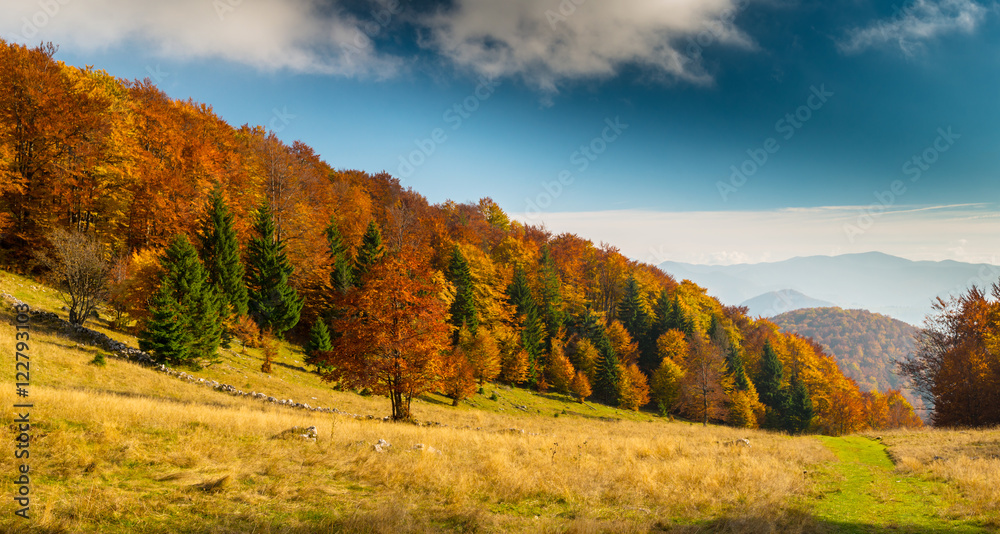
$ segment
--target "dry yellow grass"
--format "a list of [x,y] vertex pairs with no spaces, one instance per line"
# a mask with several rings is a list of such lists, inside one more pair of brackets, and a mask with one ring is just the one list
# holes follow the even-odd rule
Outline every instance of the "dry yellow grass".
[[[457,514],[498,529],[530,530],[535,521],[554,526],[575,519],[621,522],[642,528],[658,521],[688,521],[709,517],[762,517],[781,514],[787,499],[808,489],[801,472],[829,456],[816,442],[762,433],[679,424],[608,423],[540,417],[521,434],[506,431],[512,421],[502,416],[484,416],[480,429],[422,427],[251,406],[218,406],[174,403],[160,399],[127,397],[96,392],[38,388],[33,395],[36,422],[31,468],[42,476],[36,480],[38,526],[88,530],[93,526],[115,531],[115,525],[133,524],[158,530],[186,508],[227,516],[246,514],[251,522],[289,515],[308,522],[311,510],[329,511],[332,520],[370,509],[381,502],[411,503],[407,513],[429,523]],[[317,426],[321,437],[317,443],[269,438],[292,426]],[[723,442],[749,436],[752,448],[726,447]],[[371,445],[381,438],[393,444],[388,453],[374,453]],[[439,449],[442,453],[412,450],[417,443]],[[3,472],[13,472],[9,455],[0,465]],[[0,516],[11,517],[12,505],[4,502]],[[14,402],[6,387],[0,402]],[[12,491],[9,479],[2,490]]]
[[1000,443],[1000,427],[983,430],[951,429],[927,429],[885,432],[880,435],[899,471],[916,474],[947,482],[961,492],[965,499],[952,501],[959,502],[964,501],[954,513],[964,515],[992,518],[991,524],[1000,528]]
[[[141,531],[282,532],[340,530],[629,531],[721,518],[736,522],[785,517],[789,498],[809,490],[802,472],[830,456],[817,442],[767,433],[657,421],[646,415],[628,415],[639,420],[610,422],[586,417],[529,414],[516,410],[500,413],[421,402],[415,407],[418,417],[443,423],[440,427],[394,424],[289,409],[227,395],[113,358],[103,368],[87,364],[97,352],[38,324],[32,332],[32,418],[33,526],[39,531]],[[387,400],[334,391],[307,374],[282,368],[273,378],[252,372],[256,362],[240,362],[253,356],[230,355],[228,376],[244,376],[250,388],[359,413],[387,414]],[[315,443],[270,438],[293,426],[317,426],[321,438]],[[0,343],[5,350],[14,344],[10,313],[4,312]],[[583,413],[590,409],[572,403],[540,399],[539,406]],[[13,502],[1,501],[0,529],[24,525],[12,522]],[[15,401],[9,375],[0,386],[0,402],[10,405]],[[389,453],[375,454],[371,445],[381,438],[393,443]],[[13,473],[15,459],[5,454],[0,461],[0,472]],[[723,445],[743,436],[751,439],[750,449]],[[15,488],[10,477],[3,478],[0,488],[6,495]],[[412,450],[417,443],[440,450],[441,454]],[[2,423],[9,426],[14,416],[5,411]],[[286,351],[287,365],[294,366],[294,353]],[[601,416],[615,412],[601,407]]]
[[[531,532],[644,532],[650,530],[752,532],[809,532],[821,527],[802,507],[813,495],[815,469],[835,457],[814,438],[669,422],[644,414],[624,413],[604,407],[588,408],[555,396],[533,397],[525,392],[492,387],[471,401],[481,408],[447,406],[432,396],[414,406],[417,418],[440,422],[442,426],[416,426],[295,410],[231,396],[113,358],[103,368],[87,364],[98,351],[38,326],[32,333],[32,428],[33,518],[28,524],[13,517],[14,502],[0,499],[0,532],[424,532],[428,531]],[[897,433],[884,437],[905,467],[952,481],[964,492],[976,493],[975,507],[996,510],[996,462],[962,452],[997,435]],[[362,414],[388,414],[388,400],[335,391],[308,373],[295,370],[301,356],[286,345],[274,376],[260,374],[258,354],[225,354],[223,363],[198,375],[273,395]],[[8,310],[0,311],[0,346],[11,363],[0,384],[0,404],[14,404],[12,377],[14,339]],[[317,443],[272,438],[294,426],[319,428]],[[0,454],[0,493],[11,495],[15,458]],[[932,460],[942,454],[939,441],[946,438],[957,447],[955,459]],[[375,453],[371,445],[381,438],[393,444],[388,453]],[[0,423],[9,428],[14,414],[4,410]],[[749,437],[751,448],[725,445]],[[488,400],[494,388],[504,399]],[[529,402],[528,412],[511,408]]]

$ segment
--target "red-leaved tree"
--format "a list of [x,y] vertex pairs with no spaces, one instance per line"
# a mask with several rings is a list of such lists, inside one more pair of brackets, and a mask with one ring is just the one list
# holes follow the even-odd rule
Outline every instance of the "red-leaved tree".
[[403,253],[383,259],[374,265],[366,276],[361,289],[355,288],[347,296],[342,318],[337,321],[336,330],[343,333],[335,342],[332,351],[317,354],[317,359],[332,369],[322,374],[325,381],[339,381],[348,388],[370,388],[373,392],[390,397],[393,420],[405,420],[411,418],[410,405],[412,397],[428,391],[436,385],[442,354],[450,345],[450,330],[446,321],[448,308],[438,297],[438,288],[432,283],[430,271],[426,263]]

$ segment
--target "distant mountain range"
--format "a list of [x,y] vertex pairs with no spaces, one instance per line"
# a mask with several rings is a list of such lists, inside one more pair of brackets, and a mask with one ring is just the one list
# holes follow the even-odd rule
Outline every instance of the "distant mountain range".
[[726,304],[741,304],[751,307],[751,313],[769,317],[800,308],[835,305],[847,309],[864,309],[889,316],[913,325],[921,325],[925,317],[932,312],[934,298],[960,294],[973,285],[988,287],[1000,278],[1000,266],[946,261],[913,261],[877,252],[847,255],[799,257],[779,262],[722,266],[699,265],[668,261],[659,265],[661,269],[679,279],[688,279],[706,288],[709,294]]
[[808,308],[817,308],[834,307],[833,303],[812,298],[800,292],[793,290],[784,290],[780,291],[772,291],[745,301],[739,305],[748,307],[748,315],[755,316],[772,317],[783,312]]

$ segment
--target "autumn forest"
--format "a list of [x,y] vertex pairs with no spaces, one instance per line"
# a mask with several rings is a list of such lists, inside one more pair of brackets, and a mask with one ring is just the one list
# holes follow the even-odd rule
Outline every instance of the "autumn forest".
[[[3,266],[62,283],[68,246],[93,251],[106,263],[101,299],[113,313],[116,328],[138,334],[143,349],[163,363],[188,369],[211,364],[219,345],[273,346],[279,338],[306,346],[309,366],[332,387],[389,396],[394,419],[420,418],[410,401],[427,392],[443,393],[457,405],[488,383],[499,383],[702,423],[834,435],[923,424],[900,391],[862,391],[812,339],[782,332],[770,320],[748,316],[746,308],[725,306],[690,281],[679,281],[654,266],[627,259],[615,246],[514,221],[493,199],[433,204],[392,176],[337,168],[300,141],[289,145],[261,126],[229,126],[206,104],[172,99],[149,81],[119,80],[100,70],[74,68],[53,60],[54,46],[27,47],[0,41],[0,216]],[[950,314],[938,323],[956,335],[925,333],[921,360],[911,360],[909,370],[926,392],[944,400],[934,422],[988,424],[990,415],[966,422],[960,415],[965,397],[946,395],[935,375],[948,346],[995,345],[993,337],[961,334],[973,323]],[[996,305],[977,292],[960,302],[972,313],[996,317]],[[86,323],[91,310],[84,301],[69,311],[73,322]],[[984,378],[997,369],[978,359]],[[991,400],[985,392],[976,399],[985,407]]]

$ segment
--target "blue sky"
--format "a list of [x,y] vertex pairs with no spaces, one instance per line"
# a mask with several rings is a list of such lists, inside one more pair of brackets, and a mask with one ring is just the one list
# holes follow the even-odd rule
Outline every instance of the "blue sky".
[[264,124],[288,141],[301,140],[314,147],[333,167],[391,172],[433,202],[470,201],[489,195],[520,219],[614,243],[636,260],[724,263],[778,260],[793,256],[877,250],[915,259],[991,261],[1000,245],[997,199],[1000,156],[1000,18],[996,3],[967,0],[862,1],[762,0],[420,0],[177,0],[173,2],[35,0],[0,5],[0,37],[29,44],[49,39],[61,46],[58,58],[74,65],[93,65],[125,79],[149,77],[172,96],[208,103],[230,124]]

